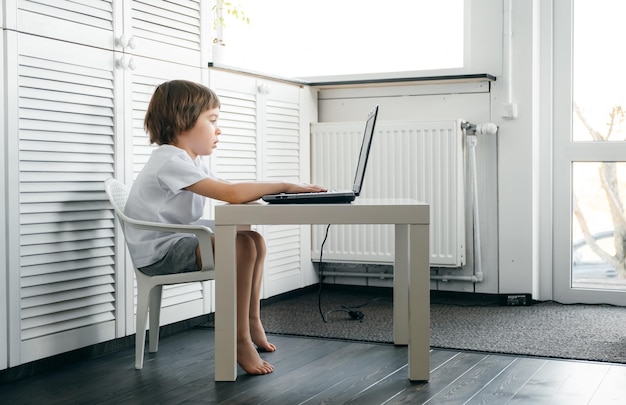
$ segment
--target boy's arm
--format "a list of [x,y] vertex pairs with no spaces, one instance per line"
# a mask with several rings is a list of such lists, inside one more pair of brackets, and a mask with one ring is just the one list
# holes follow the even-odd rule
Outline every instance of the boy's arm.
[[226,181],[210,178],[206,178],[186,188],[188,190],[201,195],[214,199],[234,204],[244,203],[256,200],[267,194],[272,194],[284,192],[289,193],[298,193],[326,191],[325,188],[313,185],[288,183],[282,182],[251,182],[231,183]]

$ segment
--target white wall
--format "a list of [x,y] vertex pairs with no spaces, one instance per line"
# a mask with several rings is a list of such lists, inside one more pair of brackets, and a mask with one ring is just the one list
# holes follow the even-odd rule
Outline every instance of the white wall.
[[[548,29],[541,30],[541,13],[550,13],[552,1],[534,1],[511,2],[512,14],[511,60],[507,61],[508,49],[504,51],[504,75],[495,83],[492,101],[492,120],[499,125],[498,146],[498,222],[500,293],[532,292],[535,299],[550,299],[552,295],[551,236],[552,230],[550,201],[548,197],[551,193],[549,185],[540,194],[540,179],[551,179],[550,164],[550,125],[545,125],[550,119],[551,106],[549,92],[551,71],[540,70],[551,57],[551,53],[541,51],[541,37],[550,34]],[[503,118],[503,105],[510,101],[517,105],[518,115],[515,119]]]
[[[0,301],[0,371],[8,367],[8,337],[7,314],[8,298],[6,294],[2,294]],[[6,243],[8,237],[6,225],[5,215],[0,215],[0,241],[0,259],[0,278],[3,291],[7,280]],[[4,51],[5,31],[0,29],[0,94],[4,94]],[[3,162],[0,166],[0,190],[5,190],[5,182],[6,170],[4,165],[5,147],[5,140],[0,141],[0,154],[3,158]],[[4,97],[0,97],[0,132],[6,134],[5,122],[5,102]],[[0,201],[0,212],[6,212],[6,204],[3,197]],[[0,7],[0,22],[3,21],[2,14],[2,10]]]
[[[527,8],[518,4],[515,11],[515,17],[512,21],[512,28],[515,32],[515,37],[512,41],[515,48],[510,61],[506,61],[510,51],[506,48],[503,58],[505,62],[511,63],[511,70],[507,72],[507,76],[502,75],[494,86],[493,98],[492,117],[499,124],[498,163],[499,179],[498,183],[499,209],[499,224],[500,258],[499,262],[500,288],[503,292],[529,292],[531,287],[531,274],[533,254],[532,243],[532,220],[532,206],[530,202],[533,196],[532,179],[532,140],[531,124],[532,120],[530,75],[531,54],[528,48],[530,41],[525,35],[532,37],[532,28],[519,23],[529,18]],[[518,116],[514,119],[502,118],[504,105],[507,101],[513,101],[518,108]],[[522,76],[527,80],[526,85],[522,86]]]

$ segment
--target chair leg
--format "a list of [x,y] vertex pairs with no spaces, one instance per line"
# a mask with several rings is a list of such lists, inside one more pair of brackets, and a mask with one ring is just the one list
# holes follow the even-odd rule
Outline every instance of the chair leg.
[[135,369],[142,369],[143,365],[146,330],[146,325],[149,307],[150,286],[137,282],[137,298],[136,321],[136,350]]
[[157,352],[158,350],[159,337],[160,321],[160,317],[162,293],[162,285],[156,285],[152,290],[150,294],[150,304],[149,315],[150,319],[149,326],[149,352]]

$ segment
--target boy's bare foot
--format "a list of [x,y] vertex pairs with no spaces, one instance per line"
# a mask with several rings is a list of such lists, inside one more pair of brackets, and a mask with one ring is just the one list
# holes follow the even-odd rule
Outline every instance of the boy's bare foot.
[[274,371],[274,367],[269,363],[263,360],[255,349],[251,341],[247,340],[242,342],[238,340],[237,347],[237,362],[247,374],[257,375],[268,374]]
[[250,329],[251,337],[253,342],[260,350],[268,352],[272,352],[276,350],[276,346],[268,341],[266,335],[265,331],[260,320],[250,320]]

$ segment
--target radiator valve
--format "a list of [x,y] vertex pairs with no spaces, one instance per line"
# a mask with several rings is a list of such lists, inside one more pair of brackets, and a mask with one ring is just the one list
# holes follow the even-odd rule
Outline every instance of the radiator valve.
[[496,135],[498,130],[497,124],[492,123],[488,123],[474,124],[467,122],[463,122],[460,127],[464,130],[466,130],[468,135],[475,135],[473,134],[482,135]]

